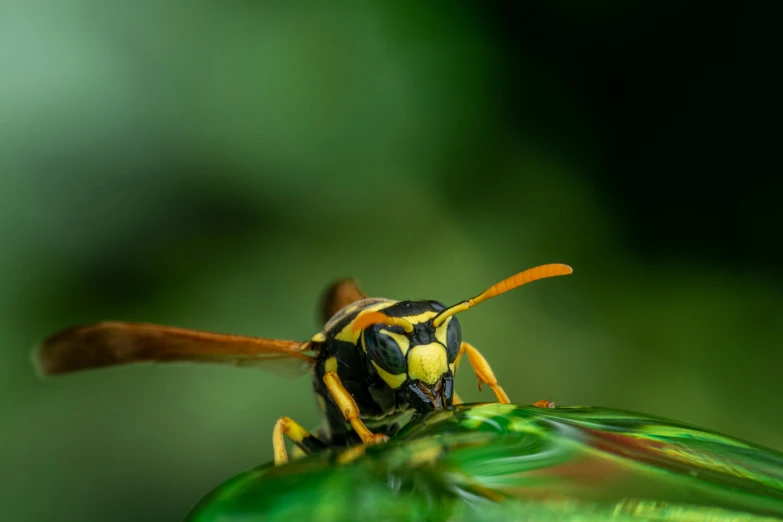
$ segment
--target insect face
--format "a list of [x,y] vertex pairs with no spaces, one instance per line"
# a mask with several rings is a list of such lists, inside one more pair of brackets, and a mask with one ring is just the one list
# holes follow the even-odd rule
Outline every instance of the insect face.
[[454,365],[461,346],[461,331],[457,318],[451,317],[437,328],[431,320],[447,307],[435,301],[404,301],[384,310],[384,314],[397,324],[378,323],[369,325],[363,330],[361,338],[362,346],[375,370],[390,387],[396,390],[420,413],[452,405]]
[[494,285],[479,295],[448,307],[436,301],[402,301],[377,311],[366,311],[359,314],[351,324],[351,328],[357,333],[361,332],[361,346],[377,372],[386,383],[398,393],[402,392],[404,400],[420,413],[449,406],[453,403],[453,378],[458,357],[462,351],[466,350],[481,382],[486,382],[504,402],[508,402],[508,398],[499,386],[487,363],[473,347],[461,341],[461,330],[454,316],[496,296],[535,280],[562,275],[571,274],[572,268],[561,264],[549,264],[523,271]]

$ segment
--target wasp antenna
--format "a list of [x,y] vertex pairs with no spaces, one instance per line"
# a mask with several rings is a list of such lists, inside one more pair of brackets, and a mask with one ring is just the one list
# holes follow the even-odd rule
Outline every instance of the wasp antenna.
[[571,274],[573,270],[570,266],[562,264],[557,263],[538,266],[521,272],[510,277],[494,285],[479,295],[468,300],[454,305],[439,313],[436,317],[432,319],[432,323],[436,328],[440,326],[451,316],[469,309],[478,304],[498,295],[502,294],[527,283],[541,279]]
[[405,332],[410,333],[414,330],[413,324],[401,317],[391,317],[379,312],[370,312],[368,313],[362,314],[355,319],[352,325],[352,329],[355,331],[363,330],[373,324],[384,324],[388,326],[401,326]]

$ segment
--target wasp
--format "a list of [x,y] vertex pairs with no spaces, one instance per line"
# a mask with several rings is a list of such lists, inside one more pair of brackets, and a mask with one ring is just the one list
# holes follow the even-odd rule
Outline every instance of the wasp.
[[[288,437],[301,453],[308,454],[334,447],[376,444],[387,440],[414,416],[462,402],[454,390],[454,378],[462,357],[466,355],[478,378],[479,389],[486,383],[502,404],[510,402],[487,361],[475,347],[463,341],[461,327],[455,315],[489,299],[532,281],[573,273],[569,265],[547,264],[523,271],[496,284],[477,296],[448,307],[435,300],[396,301],[383,298],[367,298],[354,279],[343,279],[332,284],[324,294],[321,305],[324,329],[306,341],[282,340],[206,332],[152,324],[109,321],[69,328],[47,338],[34,350],[34,360],[41,375],[53,375],[130,363],[149,362],[206,362],[271,368],[276,363],[293,364],[297,369],[312,372],[313,391],[324,416],[324,427],[313,435],[289,417],[281,417],[274,426],[272,439],[275,463],[279,465],[289,461],[284,437]],[[547,405],[548,401],[540,401],[535,405]]]

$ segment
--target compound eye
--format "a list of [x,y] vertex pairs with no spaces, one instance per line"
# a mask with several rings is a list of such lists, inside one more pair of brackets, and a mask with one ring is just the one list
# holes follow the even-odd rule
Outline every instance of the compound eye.
[[462,342],[461,326],[455,317],[451,317],[448,324],[446,339],[447,342],[446,346],[448,361],[450,363],[454,362],[459,352]]
[[384,333],[381,329],[383,325],[377,325],[364,330],[363,335],[363,339],[364,345],[371,359],[380,367],[391,374],[398,375],[406,372],[407,366],[405,357],[395,339]]
[[429,303],[433,311],[440,312],[446,309],[446,306],[442,303],[438,301],[430,300]]

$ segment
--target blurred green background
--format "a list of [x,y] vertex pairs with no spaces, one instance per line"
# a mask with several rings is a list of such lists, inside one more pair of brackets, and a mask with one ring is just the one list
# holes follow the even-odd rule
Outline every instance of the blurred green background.
[[[271,429],[278,416],[289,415],[309,427],[319,423],[308,379],[289,380],[252,369],[187,365],[125,367],[40,381],[31,370],[29,351],[41,338],[63,327],[111,318],[279,338],[306,339],[318,330],[315,308],[324,286],[337,277],[355,276],[373,296],[459,301],[524,268],[547,262],[571,263],[574,276],[536,283],[461,315],[464,337],[482,350],[514,402],[526,404],[545,398],[564,404],[601,405],[667,416],[783,450],[780,374],[783,358],[783,260],[779,249],[781,218],[780,80],[773,73],[780,56],[781,3],[759,1],[730,6],[677,1],[383,2],[143,2],[109,3],[93,0],[44,3],[1,0],[0,9],[0,499],[4,521],[178,521],[199,498],[223,480],[271,458]],[[465,366],[456,387],[467,400],[493,400]]]

